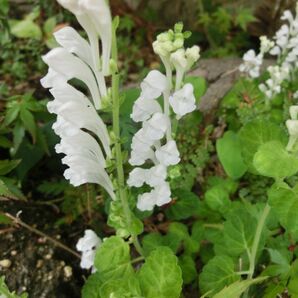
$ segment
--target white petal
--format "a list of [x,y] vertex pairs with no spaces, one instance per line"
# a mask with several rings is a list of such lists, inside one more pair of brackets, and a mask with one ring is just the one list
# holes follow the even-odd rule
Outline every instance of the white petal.
[[128,178],[127,183],[131,188],[132,186],[137,187],[141,187],[145,182],[147,178],[147,174],[148,170],[140,168],[136,168],[132,170],[129,175],[129,180]]
[[289,135],[294,136],[298,136],[298,120],[287,120],[286,123],[287,128],[289,133]]
[[134,104],[133,109],[133,113],[132,111],[131,118],[136,122],[142,122],[149,119],[152,115],[153,114],[157,112],[162,112],[161,108],[158,102],[152,99],[145,99],[141,97],[139,98],[138,98]]
[[167,171],[166,167],[160,164],[151,168],[147,171],[147,175],[145,181],[146,183],[152,187],[159,186],[157,185],[163,184],[167,176]]
[[196,108],[195,101],[196,103],[195,97],[193,92],[194,92],[192,84],[185,84],[183,88],[182,89],[177,91],[170,97],[169,101],[174,111],[178,117],[179,118],[190,112],[194,111]]
[[73,55],[63,48],[55,48],[49,52],[49,53],[42,57],[45,63],[49,65],[50,68],[66,77],[69,80],[73,78],[76,78],[84,82],[88,87],[92,95],[93,101],[96,108],[100,108],[100,96],[97,83],[93,74],[89,67],[81,60]]
[[168,183],[163,183],[155,188],[156,200],[156,204],[157,206],[161,206],[167,204],[171,201],[171,192],[170,187]]
[[154,207],[156,203],[156,199],[154,190],[149,193],[145,193],[141,195],[138,196],[137,207],[139,210],[144,211],[149,211],[153,210]]
[[40,81],[41,85],[45,88],[51,88],[55,86],[60,86],[58,85],[63,84],[68,81],[67,77],[54,71],[53,69],[49,68],[48,71],[47,75],[43,77]]
[[176,143],[174,140],[170,140],[163,146],[156,150],[156,157],[158,161],[162,164],[166,166],[173,165],[175,165],[179,163],[180,159],[179,155],[180,155],[176,145]]
[[71,53],[75,54],[85,62],[91,66],[92,66],[92,55],[90,46],[88,42],[83,38],[80,35],[74,28],[67,26],[59,30],[54,33],[54,36],[56,40],[60,45]]
[[77,250],[82,252],[85,251],[93,250],[98,247],[101,243],[101,239],[97,236],[95,232],[89,229],[86,229],[83,237],[79,239],[78,244],[77,242],[76,248]]
[[163,138],[166,132],[170,125],[170,121],[168,117],[164,114],[160,113],[155,113],[150,120],[144,122],[143,125],[143,131],[146,139],[147,138],[153,140],[159,140]]
[[80,266],[82,269],[90,269],[94,264],[95,257],[96,253],[96,251],[90,250],[91,251],[86,251],[82,253],[81,259]]
[[156,70],[151,70],[141,84],[141,90],[142,88],[141,97],[142,97],[146,99],[156,99],[168,88],[168,84],[166,76],[160,72]]

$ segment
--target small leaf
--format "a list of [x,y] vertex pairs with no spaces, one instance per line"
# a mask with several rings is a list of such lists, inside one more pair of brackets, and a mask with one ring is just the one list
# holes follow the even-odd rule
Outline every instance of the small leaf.
[[234,283],[226,287],[218,293],[213,296],[213,298],[221,298],[225,297],[234,298],[240,298],[241,294],[245,292],[250,286],[255,284],[260,283],[267,279],[267,277],[260,277],[253,279],[249,280],[237,281]]
[[20,161],[21,160],[0,160],[0,176],[3,176],[7,174],[17,167],[19,165]]
[[231,131],[227,131],[221,139],[217,140],[216,144],[216,148],[218,157],[226,172],[228,176],[234,179],[239,179],[244,175],[247,170],[247,166],[244,162],[241,151],[241,146],[240,141],[236,133]]
[[189,284],[195,280],[197,276],[196,264],[192,257],[188,255],[183,255],[179,257],[179,262],[180,268],[181,266],[183,280],[184,284]]
[[199,102],[201,98],[205,93],[207,89],[207,84],[205,78],[196,76],[188,76],[184,81],[184,83],[190,83],[193,85],[194,89],[194,93],[196,100],[197,104]]
[[31,38],[40,40],[42,36],[42,32],[39,26],[31,20],[30,19],[26,19],[24,20],[15,22],[15,23],[11,28],[11,33],[15,36],[19,38]]
[[25,128],[31,135],[33,140],[33,143],[35,143],[36,137],[36,129],[37,129],[33,114],[28,110],[24,108],[21,108],[20,115],[20,117]]
[[225,188],[221,185],[217,185],[208,190],[205,194],[205,200],[208,207],[214,211],[217,211],[221,213],[227,212],[225,211],[230,208],[231,202],[229,198],[229,194]]
[[229,257],[225,256],[216,256],[206,264],[204,267],[202,272],[199,277],[199,285],[202,293],[207,293],[205,292],[212,291],[217,292],[225,286],[229,285],[236,281],[240,279],[240,276],[235,273],[234,268],[234,264],[233,260]]
[[240,9],[237,15],[235,20],[237,26],[238,24],[242,29],[242,30],[246,31],[247,29],[247,25],[250,23],[255,21],[256,19],[253,14],[253,13],[251,9],[244,8]]
[[5,126],[7,126],[11,124],[17,118],[20,111],[20,106],[17,104],[15,104],[6,110],[5,118],[3,124]]
[[159,247],[150,254],[145,263],[140,270],[138,275],[141,289],[144,297],[149,298],[179,298],[181,293],[182,287],[182,275],[180,267],[178,265],[178,259],[169,248],[165,247]]
[[55,28],[57,23],[56,18],[57,17],[50,17],[52,18],[48,18],[45,22],[43,26],[43,28],[44,32],[48,35],[52,34]]
[[253,159],[253,164],[256,169],[261,175],[269,177],[276,178],[275,179],[288,177],[292,176],[298,172],[298,158],[294,155],[287,152],[285,148],[280,142],[276,141],[271,141],[260,146],[258,150]]

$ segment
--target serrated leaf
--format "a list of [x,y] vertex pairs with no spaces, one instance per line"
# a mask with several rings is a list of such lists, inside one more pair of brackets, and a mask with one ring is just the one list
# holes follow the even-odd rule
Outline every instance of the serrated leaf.
[[247,26],[248,24],[255,21],[256,19],[253,14],[252,10],[251,9],[243,8],[241,9],[240,9],[236,16],[235,23],[241,27],[245,32],[247,28]]
[[282,143],[280,144],[286,145],[287,139],[285,132],[283,131],[281,127],[265,119],[257,119],[248,123],[240,129],[239,134],[241,145],[242,151],[242,155],[244,159],[248,166],[250,172],[257,173],[257,172],[253,165],[253,159],[255,154],[258,150],[260,146],[268,142],[273,141],[278,141]]
[[49,18],[44,22],[43,29],[45,33],[49,35],[52,34],[56,26],[57,22],[56,17],[51,17]]
[[292,176],[298,172],[298,158],[294,155],[287,152],[285,148],[280,142],[276,141],[271,141],[260,146],[258,150],[253,159],[253,164],[256,169],[261,175],[269,177],[276,178],[275,179],[288,177]]
[[181,267],[183,280],[184,284],[189,284],[194,281],[197,277],[197,273],[196,266],[194,259],[191,256],[187,255],[183,255],[179,257],[179,266]]
[[298,240],[298,216],[297,218],[298,210],[298,196],[297,192],[293,189],[287,188],[281,188],[274,185],[268,192],[269,199],[269,203],[273,210],[276,214],[278,218],[280,223],[286,230],[288,232],[294,236]]
[[245,210],[243,209],[237,209],[228,216],[226,221],[224,224],[223,236],[225,241],[226,247],[228,247],[229,254],[232,256],[239,256],[244,252],[251,248],[255,233],[257,224],[256,219]]
[[97,272],[89,276],[82,289],[82,298],[101,298],[100,295],[100,288],[102,284],[101,280],[101,276],[99,272]]
[[6,111],[4,120],[3,125],[6,126],[10,125],[18,116],[20,111],[20,106],[17,104],[15,104],[6,110]]
[[178,265],[178,259],[169,248],[165,247],[159,247],[150,254],[146,259],[145,263],[140,270],[138,276],[143,296],[147,298],[179,298],[182,288],[182,275],[180,267]]
[[247,166],[244,162],[241,151],[241,146],[239,138],[237,134],[232,131],[227,131],[221,139],[217,140],[216,145],[217,154],[220,161],[224,168],[224,169],[228,176],[234,179],[239,179],[244,175],[247,170]]
[[245,292],[250,286],[255,284],[260,283],[267,279],[267,277],[260,277],[250,280],[237,281],[234,283],[225,288],[218,293],[213,296],[213,298],[221,298],[225,297],[232,298],[240,298],[241,294]]
[[202,272],[199,277],[199,285],[202,293],[205,293],[209,291],[217,292],[221,290],[225,286],[229,285],[236,281],[240,279],[240,276],[235,273],[234,268],[234,262],[230,257],[226,256],[216,256],[208,262],[204,267]]
[[20,161],[21,160],[0,160],[0,176],[3,176],[7,174],[17,167],[19,165]]
[[134,273],[130,261],[130,251],[129,244],[121,238],[117,236],[112,236],[105,240],[101,246],[97,249],[94,264],[95,268],[101,273],[101,279],[103,282],[112,279],[124,278]]
[[175,220],[179,220],[188,218],[197,214],[199,207],[199,199],[195,194],[190,191],[181,189],[180,189],[173,191],[173,195],[176,200],[174,204],[173,204],[166,210],[166,214],[169,219]]

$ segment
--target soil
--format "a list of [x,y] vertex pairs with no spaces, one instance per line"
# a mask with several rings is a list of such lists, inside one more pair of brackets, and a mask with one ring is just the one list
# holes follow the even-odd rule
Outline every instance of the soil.
[[[5,265],[0,267],[0,276],[4,276],[7,284],[9,288],[19,294],[25,291],[28,293],[30,298],[74,298],[81,297],[80,293],[84,280],[84,275],[88,275],[88,271],[82,271],[79,266],[79,259],[68,252],[56,247],[49,241],[21,227],[17,228],[7,228],[7,226],[0,227],[0,264]],[[22,211],[20,217],[23,221],[75,250],[75,244],[83,233],[83,228],[77,225],[64,226],[58,230],[52,229],[57,218],[56,210],[49,207],[19,202],[1,202],[1,209],[15,216],[20,211]]]

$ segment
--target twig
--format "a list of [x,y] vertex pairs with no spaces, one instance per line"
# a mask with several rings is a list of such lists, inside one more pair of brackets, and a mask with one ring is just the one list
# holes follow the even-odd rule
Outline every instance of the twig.
[[80,254],[79,254],[65,245],[59,241],[49,236],[35,228],[25,223],[19,218],[12,215],[8,213],[1,213],[12,220],[14,224],[19,225],[36,234],[40,236],[45,238],[51,242],[56,246],[70,253],[80,259],[81,258]]

